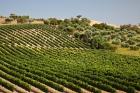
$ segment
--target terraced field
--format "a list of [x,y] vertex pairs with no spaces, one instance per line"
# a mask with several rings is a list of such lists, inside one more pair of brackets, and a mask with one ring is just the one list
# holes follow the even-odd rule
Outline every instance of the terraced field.
[[117,92],[118,93],[122,93],[126,92],[131,93],[140,92],[140,57],[127,56],[115,54],[109,51],[100,50],[96,50],[90,49],[90,47],[84,43],[78,40],[70,38],[64,31],[57,31],[53,26],[49,27],[46,25],[12,25],[10,26],[0,26],[0,92],[9,93],[63,93],[77,93],[75,92],[82,93],[100,93],[100,92],[104,93],[109,92],[113,93]]

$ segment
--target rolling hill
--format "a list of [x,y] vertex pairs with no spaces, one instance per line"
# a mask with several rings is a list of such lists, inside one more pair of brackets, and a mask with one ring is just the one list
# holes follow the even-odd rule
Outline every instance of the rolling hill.
[[10,25],[0,26],[0,92],[9,93],[69,93],[109,93],[107,92],[116,93],[133,93],[137,92],[140,93],[140,57],[134,56],[128,56],[124,55],[116,54],[110,51],[104,50],[91,49],[90,45],[76,38],[71,38],[71,35],[70,35],[64,31],[56,29],[56,26],[52,26],[41,24],[24,24],[20,25]]

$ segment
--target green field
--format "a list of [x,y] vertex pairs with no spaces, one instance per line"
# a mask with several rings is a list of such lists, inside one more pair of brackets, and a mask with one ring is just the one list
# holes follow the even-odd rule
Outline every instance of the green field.
[[43,92],[47,93],[52,91],[53,89],[57,91],[53,93],[64,92],[73,93],[69,91],[71,90],[74,92],[83,93],[87,93],[86,91],[90,92],[99,93],[104,91],[114,93],[119,91],[117,90],[123,91],[129,93],[134,93],[140,91],[140,57],[136,56],[131,56],[115,54],[116,53],[106,50],[102,50],[92,49],[85,43],[77,39],[71,39],[65,32],[52,29],[52,27],[45,25],[17,25],[9,26],[0,26],[0,84],[5,88],[11,91],[19,91],[16,86],[18,86],[24,90],[30,92],[34,91],[32,87],[35,87],[39,89]]

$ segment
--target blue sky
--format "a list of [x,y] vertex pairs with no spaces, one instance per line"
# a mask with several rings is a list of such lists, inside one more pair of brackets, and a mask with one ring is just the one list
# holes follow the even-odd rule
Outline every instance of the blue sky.
[[28,15],[34,18],[48,18],[52,17],[61,18],[69,18],[74,17],[80,14],[81,15],[88,18],[96,20],[101,21],[108,23],[117,24],[129,24],[127,23],[135,24],[140,23],[140,0],[0,0],[0,15],[7,16],[11,13],[14,13],[20,15]]

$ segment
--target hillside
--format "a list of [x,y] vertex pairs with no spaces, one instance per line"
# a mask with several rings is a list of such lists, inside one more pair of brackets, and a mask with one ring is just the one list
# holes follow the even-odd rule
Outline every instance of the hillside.
[[16,46],[20,46],[34,48],[45,48],[58,47],[62,48],[60,47],[82,48],[90,48],[87,45],[79,40],[75,40],[71,39],[67,33],[61,31],[55,30],[53,26],[51,27],[50,27],[46,25],[41,25],[37,24],[33,25],[26,24],[28,25],[13,25],[1,26],[0,29],[0,35],[1,40],[0,41],[2,45]]
[[126,92],[131,93],[140,92],[140,57],[121,55],[115,53],[105,49],[98,50],[92,47],[89,43],[85,42],[83,38],[80,39],[73,37],[73,30],[67,28],[63,30],[61,29],[64,27],[60,27],[55,25],[28,24],[24,24],[20,25],[12,25],[0,26],[0,92],[9,93],[63,93],[61,92],[68,93],[110,93],[108,92],[115,93],[124,93]]

